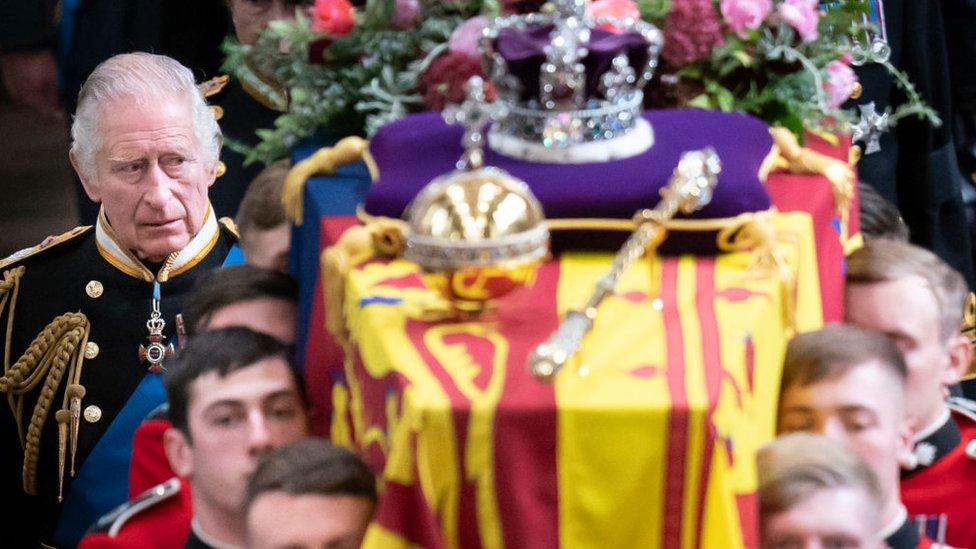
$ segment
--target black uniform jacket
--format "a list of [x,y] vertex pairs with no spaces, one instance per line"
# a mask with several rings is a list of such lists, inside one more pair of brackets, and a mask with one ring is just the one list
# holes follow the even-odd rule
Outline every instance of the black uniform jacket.
[[[94,520],[128,499],[127,483],[132,434],[139,421],[166,399],[159,373],[149,373],[140,358],[140,346],[149,347],[147,322],[152,309],[153,282],[160,266],[147,267],[118,244],[104,216],[100,216],[96,227],[81,227],[0,262],[0,335],[4,352],[4,375],[0,382],[0,494],[5,503],[0,519],[4,547],[35,546],[37,541],[58,547],[73,546]],[[237,237],[209,209],[203,227],[172,263],[168,280],[160,283],[164,343],[175,342],[176,316],[182,309],[182,301],[198,276],[222,265]],[[58,317],[62,317],[59,332],[37,338]],[[34,414],[38,401],[49,401],[47,414]],[[56,362],[64,366],[60,378],[52,373]],[[73,422],[70,397],[82,397],[75,401]],[[17,370],[18,360],[28,368]],[[65,499],[59,504],[59,491]],[[59,418],[64,426],[59,433]]]
[[[256,88],[264,88],[269,92],[271,87],[255,79],[254,86],[244,85],[237,77],[219,76],[200,85],[212,106],[225,139],[251,147],[259,143],[255,130],[273,128],[275,119],[279,116],[284,106]],[[210,191],[210,198],[218,216],[234,217],[247,188],[265,165],[258,161],[244,166],[245,156],[226,144],[221,150],[221,160],[227,169],[216,181]],[[278,101],[284,101],[277,94]]]

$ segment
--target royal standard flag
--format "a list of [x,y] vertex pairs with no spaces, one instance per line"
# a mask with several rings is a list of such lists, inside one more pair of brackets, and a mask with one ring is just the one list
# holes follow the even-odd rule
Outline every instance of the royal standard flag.
[[754,451],[774,435],[774,416],[784,346],[794,332],[820,327],[823,316],[811,216],[803,211],[771,215],[775,239],[772,261],[760,262],[756,251],[701,257],[644,258],[625,273],[614,295],[602,303],[596,323],[579,352],[550,385],[537,382],[526,369],[526,356],[556,328],[563,312],[581,307],[612,260],[612,253],[567,253],[542,264],[532,286],[502,300],[496,309],[478,319],[454,320],[437,315],[439,296],[427,286],[417,266],[401,259],[368,258],[353,265],[344,278],[344,364],[331,373],[331,438],[357,448],[382,476],[380,502],[366,541],[366,547],[494,548],[591,547],[661,548],[746,547],[757,545]]

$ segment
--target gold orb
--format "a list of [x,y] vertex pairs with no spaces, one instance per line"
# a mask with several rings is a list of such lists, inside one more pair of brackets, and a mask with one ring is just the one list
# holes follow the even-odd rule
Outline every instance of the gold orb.
[[526,184],[497,168],[488,167],[470,171],[458,171],[435,179],[420,192],[408,208],[406,214],[409,229],[405,257],[423,267],[428,284],[437,289],[461,311],[477,313],[492,303],[519,288],[532,283],[539,263],[548,254],[549,234],[541,206]]

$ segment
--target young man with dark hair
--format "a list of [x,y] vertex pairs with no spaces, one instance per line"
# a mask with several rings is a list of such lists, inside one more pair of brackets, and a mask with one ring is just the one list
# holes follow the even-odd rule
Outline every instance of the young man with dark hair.
[[790,342],[784,362],[778,420],[778,433],[809,432],[825,435],[844,444],[867,462],[877,476],[883,501],[879,509],[883,526],[879,534],[892,549],[904,549],[927,546],[928,541],[920,535],[900,499],[900,467],[910,460],[911,427],[906,417],[904,399],[906,367],[901,354],[895,344],[882,334],[846,325],[829,325],[820,330],[799,335]]
[[253,549],[296,548],[314,549],[326,547],[336,549],[355,549],[360,547],[377,500],[375,478],[363,461],[350,451],[321,439],[306,439],[279,448],[265,455],[247,486],[244,501],[248,546]]
[[881,549],[884,545],[877,535],[881,526],[880,513],[884,500],[876,476],[864,460],[838,442],[824,436],[794,433],[780,437],[758,451],[757,464],[761,547],[768,549],[791,547],[840,547],[864,549]]
[[[164,442],[167,456],[180,480],[163,484],[99,521],[81,547],[136,547],[184,545],[188,547],[242,547],[245,543],[243,518],[240,511],[247,479],[252,475],[259,458],[273,448],[302,439],[308,435],[307,413],[301,377],[290,360],[290,347],[271,337],[243,328],[227,328],[195,336],[185,347],[165,376],[172,428],[165,433]],[[190,490],[193,514],[192,523],[173,520],[173,508],[165,503]]]
[[297,317],[298,288],[294,279],[285,273],[251,265],[237,265],[212,272],[200,280],[186,300],[183,315],[188,336],[192,336],[214,329],[232,326],[242,326],[271,335],[289,344],[294,342]]
[[976,489],[976,427],[971,401],[946,399],[950,388],[960,381],[970,365],[972,354],[971,343],[960,331],[968,289],[962,276],[929,251],[903,242],[877,238],[849,256],[847,263],[846,319],[853,324],[885,333],[892,338],[904,354],[907,370],[906,408],[914,430],[914,456],[903,473],[902,498],[910,513],[923,516],[931,534],[944,530],[947,543],[960,547],[976,547],[976,507],[972,499]]
[[[283,273],[248,265],[237,265],[216,270],[201,278],[187,297],[184,313],[186,331],[191,337],[204,332],[225,327],[240,326],[273,336],[285,343],[292,344],[295,337],[297,286],[293,278]],[[130,495],[136,495],[172,477],[173,472],[163,450],[163,433],[170,427],[165,406],[158,409],[137,428],[133,440],[133,455],[130,467]]]

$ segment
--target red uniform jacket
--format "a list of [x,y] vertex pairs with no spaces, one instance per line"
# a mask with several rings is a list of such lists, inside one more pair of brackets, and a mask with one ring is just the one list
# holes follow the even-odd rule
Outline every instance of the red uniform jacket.
[[972,408],[976,403],[953,398],[950,402],[951,417],[941,428],[916,444],[915,453],[919,460],[919,467],[903,474],[901,485],[902,500],[911,516],[922,517],[920,521],[926,524],[925,534],[939,542],[940,530],[944,530],[944,543],[954,547],[976,548],[976,411]]
[[183,547],[189,535],[192,515],[192,507],[188,482],[174,477],[168,481],[154,487],[101,518],[79,543],[79,549],[117,549],[121,548],[158,549],[177,549]]

